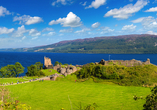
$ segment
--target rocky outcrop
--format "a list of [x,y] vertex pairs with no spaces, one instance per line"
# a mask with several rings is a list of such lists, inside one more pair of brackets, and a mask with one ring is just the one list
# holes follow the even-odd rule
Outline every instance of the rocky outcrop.
[[59,65],[55,66],[54,65],[53,69],[56,70],[63,75],[66,76],[77,71],[77,70],[76,66],[72,66],[70,65],[69,67],[69,64],[66,68],[65,66],[64,68]]
[[61,74],[60,74],[54,73],[56,74],[50,75],[50,80],[51,80],[55,81],[57,77],[62,77]]
[[114,65],[118,64],[119,65],[123,65],[128,67],[140,65],[146,64],[145,65],[151,64],[150,61],[149,57],[147,60],[148,61],[143,62],[138,60],[133,59],[131,60],[113,60],[105,61],[103,58],[99,63],[99,64],[106,65]]

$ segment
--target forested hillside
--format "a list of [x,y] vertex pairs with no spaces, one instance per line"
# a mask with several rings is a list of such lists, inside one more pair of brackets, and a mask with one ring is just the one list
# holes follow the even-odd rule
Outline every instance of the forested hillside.
[[0,50],[1,51],[13,51],[38,52],[46,52],[65,53],[118,53],[131,54],[135,53],[139,54],[146,53],[144,54],[151,53],[157,53],[157,36],[155,35],[151,35],[143,34],[141,35],[126,35],[120,36],[102,37],[88,38],[84,39],[80,39],[68,41],[61,41],[61,42],[45,46],[36,47],[30,48],[9,49]]

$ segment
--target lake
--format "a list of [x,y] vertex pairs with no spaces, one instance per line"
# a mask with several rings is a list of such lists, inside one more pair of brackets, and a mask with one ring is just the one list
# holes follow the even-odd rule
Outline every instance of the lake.
[[26,52],[0,52],[0,68],[9,64],[15,64],[16,62],[20,62],[25,68],[25,72],[21,75],[25,75],[25,74],[27,71],[27,66],[31,66],[29,65],[34,64],[37,62],[45,63],[44,62],[44,56],[51,58],[51,60],[52,64],[54,64],[56,60],[57,61],[61,62],[62,64],[66,63],[74,65],[81,65],[92,62],[98,62],[102,59],[107,60],[129,60],[134,59],[142,61],[146,61],[148,57],[149,58],[151,63],[157,65],[157,54],[87,54],[69,53],[44,53]]

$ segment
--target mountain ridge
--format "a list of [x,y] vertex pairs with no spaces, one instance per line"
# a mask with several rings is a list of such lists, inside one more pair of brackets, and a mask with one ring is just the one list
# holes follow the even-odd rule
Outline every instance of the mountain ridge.
[[45,52],[64,53],[123,53],[127,54],[127,53],[131,54],[136,53],[142,54],[140,53],[157,53],[157,35],[141,34],[133,34],[131,35],[124,35],[114,36],[104,37],[106,36],[101,37],[87,38],[83,39],[67,40],[61,41],[57,43],[41,46],[39,46],[28,48],[4,49],[0,49],[0,51],[6,51],[25,52]]

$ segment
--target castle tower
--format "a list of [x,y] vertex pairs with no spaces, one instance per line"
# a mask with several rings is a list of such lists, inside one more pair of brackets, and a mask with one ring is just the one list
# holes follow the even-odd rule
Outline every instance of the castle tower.
[[51,69],[53,66],[51,62],[51,59],[47,57],[44,57],[44,65],[46,69]]

